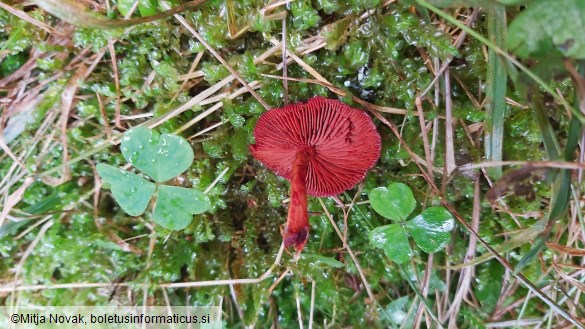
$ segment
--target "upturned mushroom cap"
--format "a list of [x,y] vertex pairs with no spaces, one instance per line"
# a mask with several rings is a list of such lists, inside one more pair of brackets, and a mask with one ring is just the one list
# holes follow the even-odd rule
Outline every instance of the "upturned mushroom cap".
[[365,177],[366,172],[376,163],[380,155],[381,139],[371,118],[363,111],[352,108],[339,101],[316,96],[305,103],[297,103],[266,111],[259,119],[254,130],[255,144],[249,146],[253,156],[274,172],[290,181],[292,177],[292,165],[298,151],[308,149],[311,154],[306,177],[307,193],[313,196],[333,196],[351,188]]

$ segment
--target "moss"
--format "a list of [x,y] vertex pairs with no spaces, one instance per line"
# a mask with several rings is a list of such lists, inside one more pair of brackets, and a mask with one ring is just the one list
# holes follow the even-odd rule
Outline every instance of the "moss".
[[[60,52],[66,55],[38,58],[32,75],[41,81],[55,76],[44,88],[42,101],[35,107],[35,120],[18,138],[15,149],[30,148],[31,155],[22,162],[34,174],[63,165],[63,152],[57,131],[50,141],[56,147],[45,149],[42,142],[34,144],[34,134],[50,113],[60,113],[60,97],[68,81],[70,61],[87,48],[89,52],[83,63],[91,63],[97,54],[104,54],[90,75],[80,84],[67,133],[70,159],[81,155],[83,160],[70,165],[71,181],[55,187],[37,181],[26,190],[17,210],[54,221],[26,262],[21,276],[26,284],[85,282],[132,282],[129,290],[136,299],[127,301],[128,290],[64,289],[22,293],[19,301],[40,305],[142,303],[142,283],[149,283],[148,302],[164,306],[164,296],[154,285],[159,283],[258,277],[270,267],[282,241],[280,230],[287,214],[288,183],[252,159],[248,151],[256,121],[265,108],[248,93],[221,101],[221,108],[180,133],[187,138],[219,122],[223,124],[190,140],[196,153],[193,165],[174,183],[204,190],[228,167],[227,173],[208,193],[212,206],[210,212],[196,216],[186,229],[174,232],[157,228],[151,231],[149,212],[141,217],[128,217],[115,203],[108,191],[102,190],[94,210],[94,165],[101,162],[116,166],[126,166],[117,146],[99,149],[97,145],[107,142],[100,102],[111,127],[118,106],[123,116],[144,115],[148,118],[124,118],[124,127],[137,126],[152,117],[159,119],[231,74],[209,51],[173,18],[119,30],[75,29],[70,47],[48,43],[47,33],[0,10],[0,48],[5,56],[0,66],[0,76],[8,76],[24,64],[33,51]],[[352,104],[351,95],[382,106],[407,109],[407,116],[383,114],[398,125],[402,137],[414,153],[425,156],[414,100],[434,79],[432,59],[450,63],[454,118],[467,125],[484,123],[485,114],[470,98],[466,92],[483,102],[486,64],[482,43],[468,37],[459,49],[453,48],[453,37],[410,0],[386,4],[375,0],[300,0],[282,6],[267,14],[286,12],[288,50],[305,44],[305,38],[324,35],[326,46],[298,56],[335,86],[351,94],[342,99]],[[295,264],[287,253],[273,275],[281,275],[289,266],[295,276],[287,277],[268,295],[275,276],[257,285],[236,285],[234,293],[245,318],[241,322],[228,305],[226,327],[240,327],[242,322],[268,328],[276,317],[283,328],[298,326],[296,295],[303,315],[310,313],[311,280],[316,281],[315,324],[327,323],[335,327],[408,327],[409,318],[398,324],[391,312],[416,312],[415,295],[397,266],[368,244],[367,232],[389,222],[372,211],[367,202],[367,192],[391,182],[405,182],[414,189],[419,208],[440,203],[406,150],[382,122],[374,120],[382,137],[381,159],[366,177],[345,226],[343,213],[331,198],[322,199],[338,226],[347,230],[352,247],[376,296],[376,302],[368,301],[360,275],[316,198],[309,197],[311,234],[304,253],[325,257],[318,261],[304,258]],[[213,1],[182,15],[248,82],[261,81],[257,93],[272,107],[284,106],[285,89],[281,80],[269,78],[262,74],[281,75],[275,64],[280,62],[280,53],[254,64],[255,60],[281,38],[282,21],[260,14],[268,2],[256,0]],[[532,110],[509,106],[505,129],[504,159],[510,160],[538,160],[546,158]],[[461,324],[473,327],[489,318],[500,291],[502,267],[493,260],[477,266],[477,277],[472,288],[481,309],[463,306]],[[445,197],[467,220],[472,216],[474,188],[471,178],[455,173],[444,186],[438,173],[434,183],[445,190]],[[501,233],[520,229],[511,216],[494,211],[488,202],[482,203],[479,235],[493,247],[507,240]],[[171,304],[218,304],[231,298],[229,287],[167,290]],[[39,233],[34,230],[19,239],[5,238],[0,245],[0,280],[10,281],[17,257]],[[534,201],[512,195],[505,198],[510,213],[545,211],[550,194],[549,181],[534,183]],[[472,144],[460,123],[455,128],[455,152],[468,162],[482,162],[482,150],[475,145],[482,135],[472,132]],[[463,229],[456,229],[449,251],[434,254],[434,264],[461,263],[470,237]],[[307,82],[288,81],[288,96],[293,103],[317,96],[337,97],[325,87]],[[197,104],[157,127],[162,132],[173,132],[215,104]],[[567,138],[568,119],[551,100],[545,106],[562,141]],[[444,122],[441,117],[433,165],[440,168],[445,164]],[[423,105],[427,121],[444,114],[444,104],[434,107],[425,97]],[[301,79],[315,78],[294,61],[288,65],[288,76]],[[184,82],[179,77],[187,73],[199,52],[205,52],[196,68],[199,77]],[[120,19],[128,2],[111,1],[108,17]],[[429,260],[424,252],[414,251],[412,276]],[[566,79],[553,83],[568,100],[575,92]],[[454,286],[443,286],[442,271],[435,271],[432,286],[454,292]],[[116,83],[108,40],[118,39],[114,46],[119,87]],[[56,19],[35,9],[29,14],[53,26]],[[540,308],[529,303],[524,314],[537,317],[543,314]],[[113,233],[143,254],[125,250],[113,237]],[[242,87],[234,80],[217,91],[229,93]],[[7,177],[12,161],[0,161],[0,177]],[[527,268],[527,275],[538,279],[540,265],[536,262]],[[338,197],[345,203],[352,203],[356,188]],[[527,253],[528,244],[510,253],[512,259]],[[485,34],[486,23],[480,16],[473,27]],[[233,39],[229,30],[230,21],[240,31],[249,28]],[[139,7],[136,17],[153,13]],[[480,180],[483,194],[489,189],[486,181]],[[535,219],[524,219],[523,228],[532,225]],[[512,297],[523,298],[525,290],[512,293]],[[150,239],[157,239],[149,259]],[[522,102],[513,90],[507,97]],[[29,226],[15,228],[12,237]],[[434,294],[428,295],[429,303],[436,303]],[[366,10],[371,10],[370,17],[361,18]],[[169,1],[174,6],[187,1]],[[438,82],[444,94],[444,79]],[[487,252],[480,245],[477,253]]]

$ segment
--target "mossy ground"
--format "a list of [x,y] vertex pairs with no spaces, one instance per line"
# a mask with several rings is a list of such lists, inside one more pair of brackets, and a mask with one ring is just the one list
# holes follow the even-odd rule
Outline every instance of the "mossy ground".
[[[0,155],[0,190],[6,210],[0,229],[0,282],[3,287],[72,283],[80,285],[65,289],[27,289],[16,292],[0,292],[1,304],[74,305],[141,304],[165,305],[165,292],[171,305],[217,305],[223,300],[226,327],[237,328],[253,324],[262,329],[276,323],[284,329],[298,326],[298,311],[306,325],[313,311],[313,328],[437,327],[429,313],[434,313],[446,327],[451,322],[460,328],[476,328],[499,322],[520,319],[519,325],[537,322],[562,326],[568,322],[527,291],[495,258],[462,270],[444,268],[465,262],[471,240],[479,255],[489,251],[459,224],[445,250],[431,256],[415,248],[411,262],[400,268],[368,243],[368,231],[389,221],[376,214],[367,203],[369,190],[398,181],[410,185],[418,201],[417,211],[448,201],[467,223],[478,222],[477,234],[493,247],[501,246],[519,231],[530,227],[546,215],[551,198],[551,175],[536,175],[525,191],[491,204],[484,196],[490,188],[486,172],[443,174],[453,155],[457,165],[484,162],[485,109],[488,57],[486,45],[468,35],[459,47],[454,41],[463,32],[413,1],[337,0],[296,1],[269,6],[268,1],[212,1],[181,15],[247,81],[270,107],[275,107],[316,96],[338,97],[352,106],[361,107],[351,96],[376,105],[378,114],[398,126],[399,134],[416,158],[409,153],[389,125],[375,118],[383,143],[380,160],[359,187],[338,196],[344,207],[331,198],[309,198],[311,233],[302,258],[296,262],[287,252],[270,277],[258,284],[164,289],[159,284],[259,277],[273,265],[282,240],[280,229],[286,218],[288,183],[260,165],[248,153],[255,121],[265,109],[236,79],[225,82],[232,74],[177,19],[171,18],[123,29],[76,28],[33,6],[12,5],[38,21],[53,26],[58,33],[51,33],[0,9],[0,69],[2,121],[7,147]],[[146,122],[162,133],[178,132],[190,140],[196,155],[193,165],[171,184],[205,190],[226,168],[230,168],[208,194],[213,208],[180,231],[169,231],[153,225],[150,215],[129,217],[116,204],[108,190],[99,189],[94,164],[127,165],[115,141],[121,132]],[[533,111],[510,83],[503,137],[505,160],[537,161],[548,158]],[[583,266],[567,253],[547,249],[525,267],[523,274],[563,308],[583,317],[584,302],[577,285],[550,268],[554,261]],[[582,207],[577,201],[552,227],[551,244],[584,248]],[[569,115],[554,99],[545,97],[542,105],[563,145],[568,135]],[[432,82],[441,65],[450,60],[449,81],[443,73],[421,104],[431,145],[424,147],[415,100]],[[266,75],[281,75],[282,49],[271,50],[282,38],[283,17],[286,24],[286,48],[301,58],[287,62],[288,77],[302,80],[284,82]],[[93,10],[113,19],[122,17],[120,5],[127,9],[129,0],[92,1]],[[526,238],[515,249],[499,251],[514,265],[532,248]],[[433,180],[439,190],[433,190],[419,167],[430,150],[433,155]],[[574,96],[573,84],[567,78],[552,85],[569,100]],[[481,34],[489,34],[485,10],[470,25]],[[446,10],[463,23],[473,12],[473,7]],[[175,110],[214,86],[215,92],[182,110]],[[343,98],[315,80],[315,73],[346,94]],[[346,238],[355,262],[337,234],[324,207]],[[455,122],[453,136],[446,137],[446,115]],[[446,85],[450,87],[450,114],[446,114]],[[104,288],[84,288],[83,283],[105,283]],[[575,177],[573,190],[577,199],[583,196]],[[519,8],[508,7],[508,15],[515,16]],[[427,295],[427,306],[420,302],[420,293]],[[584,275],[567,272],[582,282]],[[179,0],[167,1],[171,7],[181,4]],[[16,121],[27,125],[19,132]],[[18,162],[4,152],[9,148]]]

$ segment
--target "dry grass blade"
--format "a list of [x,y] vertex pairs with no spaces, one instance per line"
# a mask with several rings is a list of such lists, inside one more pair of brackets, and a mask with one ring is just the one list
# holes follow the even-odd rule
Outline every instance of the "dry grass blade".
[[64,37],[64,35],[50,26],[32,17],[25,12],[21,10],[15,8],[3,2],[0,2],[0,8],[5,10],[23,20],[28,22],[49,33],[59,37]]
[[17,158],[6,143],[4,139],[4,134],[3,136],[1,129],[0,132],[0,147],[14,162],[15,163],[20,166],[23,170],[28,171],[28,170],[24,164]]
[[5,202],[1,213],[0,214],[0,227],[2,227],[9,213],[14,207],[17,203],[18,204],[23,197],[26,190],[33,182],[34,184],[34,179],[29,176],[24,181],[22,185],[7,198]]
[[[197,54],[189,70],[189,72],[184,77],[188,77],[192,75],[192,74],[195,70],[204,54],[203,50]],[[169,103],[171,103],[175,101],[175,100],[184,89],[189,79],[190,78],[185,78],[181,84],[181,85],[179,89],[175,94]],[[178,78],[181,79],[181,77]]]
[[433,160],[431,156],[431,150],[428,137],[424,115],[424,110],[423,112],[422,106],[421,99],[417,96],[415,103],[417,111],[419,118],[419,123],[421,130],[421,134],[423,142],[424,151],[425,151],[426,166],[428,170],[428,175],[433,178],[433,173],[432,168],[433,164]]
[[585,249],[583,249],[573,248],[568,246],[562,245],[546,242],[546,246],[561,253],[566,254],[570,256],[581,257],[585,256]]
[[118,71],[118,67],[116,58],[116,54],[113,40],[108,41],[108,47],[111,58],[112,67],[113,71],[116,91],[115,116],[115,126],[120,129],[123,129],[121,123],[120,114],[121,116],[121,111],[120,106],[121,102],[120,95],[120,84]]
[[7,288],[6,292],[11,292],[10,303],[9,305],[16,305],[15,300],[16,284],[19,280],[19,277],[23,268],[24,264],[34,249],[47,231],[54,223],[51,219],[43,225],[35,238],[29,245],[25,251],[20,259],[15,271],[13,284],[12,287],[14,289],[10,289],[10,284]]
[[[457,286],[457,290],[453,299],[451,306],[446,315],[449,319],[448,328],[457,328],[457,314],[458,314],[463,301],[469,292],[470,292],[472,280],[476,271],[473,265],[462,269]],[[474,183],[474,192],[473,211],[471,227],[477,232],[479,229],[480,213],[481,209],[480,180],[476,179]],[[477,242],[477,236],[471,235],[464,261],[466,263],[471,261],[475,257]]]
[[444,72],[445,82],[445,108],[446,112],[445,114],[446,118],[445,123],[445,168],[446,176],[450,176],[457,166],[455,162],[454,139],[454,131],[453,131],[455,122],[453,118],[452,111],[451,89],[450,80],[450,73],[448,68]]
[[155,15],[131,19],[110,19],[96,13],[87,11],[87,9],[81,2],[74,0],[32,0],[32,2],[44,10],[61,19],[73,25],[90,28],[108,29],[119,28],[126,28],[134,25],[146,23],[166,18],[184,11],[194,9],[205,3],[208,0],[196,0],[185,3],[161,13]]
[[[69,116],[73,103],[73,101],[78,89],[84,78],[88,69],[85,65],[80,65],[79,67],[70,79],[61,96],[61,103],[62,111],[60,120],[61,136],[61,141],[63,149],[63,163],[68,163],[69,157],[67,142],[67,129]],[[60,178],[48,177],[43,177],[43,181],[48,184],[54,186],[59,185],[71,178],[69,166],[64,166],[62,175]]]

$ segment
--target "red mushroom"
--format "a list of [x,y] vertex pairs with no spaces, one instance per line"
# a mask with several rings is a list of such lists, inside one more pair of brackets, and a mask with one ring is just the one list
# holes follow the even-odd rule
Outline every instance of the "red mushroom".
[[255,144],[249,146],[253,156],[277,174],[291,181],[289,210],[284,238],[285,247],[293,246],[298,253],[302,250],[307,241],[309,230],[307,203],[307,193],[313,196],[333,196],[351,188],[365,177],[366,172],[376,163],[380,154],[380,137],[370,117],[363,111],[352,108],[339,101],[316,96],[305,103],[298,103],[270,110],[261,115],[254,130]]

